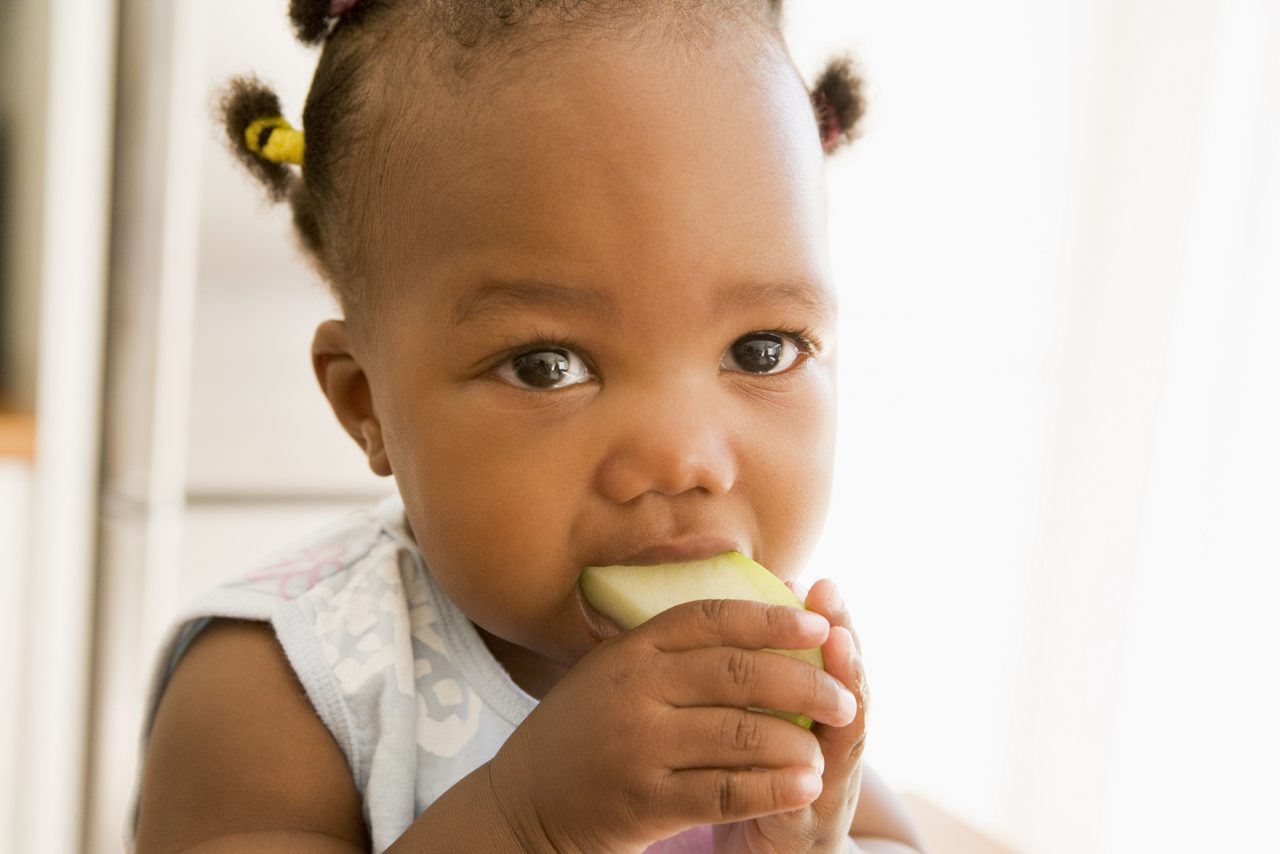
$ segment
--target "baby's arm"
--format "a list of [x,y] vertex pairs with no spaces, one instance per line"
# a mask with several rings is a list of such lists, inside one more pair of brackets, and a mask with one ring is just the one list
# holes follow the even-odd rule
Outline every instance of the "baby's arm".
[[[418,817],[390,850],[517,851],[560,849],[635,850],[693,824],[736,819],[800,806],[797,775],[808,768],[815,748],[808,733],[781,719],[742,712],[742,706],[792,707],[818,721],[846,723],[833,678],[814,678],[807,665],[760,649],[803,649],[814,645],[814,627],[802,628],[795,609],[738,602],[677,607],[647,627],[604,642],[549,695],[498,754],[505,764],[490,778],[488,763],[461,781]],[[157,711],[139,797],[138,852],[352,852],[370,849],[360,801],[344,757],[307,699],[268,625],[217,621],[200,634],[175,670]],[[746,745],[737,736],[744,718],[770,737]],[[595,747],[585,751],[568,747],[586,742]]]
[[[137,841],[137,854],[188,854],[305,852],[309,854],[346,854],[371,850],[360,799],[345,757],[308,700],[268,624],[217,619],[198,635],[174,672],[156,713],[140,789]],[[485,767],[458,784],[431,807],[431,819],[414,827],[431,833],[431,851],[517,851],[519,847],[503,828],[484,778]],[[412,832],[399,842],[413,847]]]
[[857,806],[850,833],[857,845],[857,851],[863,854],[913,854],[924,851],[924,846],[898,796],[863,762],[861,770],[861,787]]
[[292,851],[340,854],[369,851],[360,798],[342,752],[313,709],[267,623],[215,620],[196,637],[173,673],[157,710],[141,779],[137,832],[137,854]]

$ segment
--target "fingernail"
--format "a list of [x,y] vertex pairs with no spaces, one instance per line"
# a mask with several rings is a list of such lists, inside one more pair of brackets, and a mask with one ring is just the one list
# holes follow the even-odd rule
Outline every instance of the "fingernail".
[[799,785],[801,796],[807,799],[812,799],[817,797],[821,793],[823,785],[821,775],[810,772],[806,772],[799,781]]
[[815,633],[826,631],[830,625],[826,618],[817,613],[809,611],[801,611],[798,616],[798,623],[800,628],[807,633]]
[[840,690],[838,697],[838,710],[841,716],[852,720],[856,717],[857,709],[857,701],[854,695],[849,690]]

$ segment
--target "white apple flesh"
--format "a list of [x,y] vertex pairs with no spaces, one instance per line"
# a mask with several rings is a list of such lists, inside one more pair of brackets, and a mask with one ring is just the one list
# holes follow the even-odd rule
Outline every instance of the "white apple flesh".
[[[767,569],[739,552],[731,551],[708,559],[689,562],[649,565],[619,565],[585,568],[578,580],[584,597],[591,606],[626,630],[632,629],[671,607],[688,602],[709,599],[733,599],[755,601],[804,609],[803,604],[781,580]],[[823,660],[819,647],[802,650],[767,650],[804,661],[824,670]],[[812,726],[812,718],[794,713],[752,708],[753,711],[768,712],[808,728]]]

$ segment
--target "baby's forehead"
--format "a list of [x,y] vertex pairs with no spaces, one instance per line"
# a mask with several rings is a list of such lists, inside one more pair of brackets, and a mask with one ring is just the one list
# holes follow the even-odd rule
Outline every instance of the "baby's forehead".
[[[632,269],[638,288],[649,277],[675,268],[706,273],[690,279],[710,287],[725,279],[751,280],[753,273],[770,281],[810,274],[825,251],[825,174],[806,90],[787,59],[734,65],[719,58],[678,54],[665,64],[641,48],[585,57],[567,52],[539,68],[539,76],[491,89],[482,110],[474,100],[445,98],[409,104],[384,149],[386,157],[369,216],[389,275],[420,277],[456,263],[458,256],[485,261],[470,277],[494,274],[561,281],[564,266],[578,266],[571,280],[598,279],[601,270]],[[538,266],[553,268],[555,275],[534,275]]]
[[384,79],[384,115],[369,118],[385,127],[371,131],[370,159],[420,174],[435,168],[451,178],[482,178],[495,161],[517,162],[526,171],[556,149],[575,159],[606,148],[616,155],[614,167],[619,172],[648,165],[638,156],[652,148],[644,144],[678,137],[690,144],[701,143],[718,158],[733,158],[745,148],[778,146],[779,137],[795,132],[781,118],[800,119],[805,142],[815,143],[814,118],[808,92],[785,48],[769,38],[740,36],[701,53],[663,41],[649,43],[596,37],[556,41],[555,49],[514,55],[512,60],[477,65],[463,78],[439,67],[439,60],[404,66],[408,80]]

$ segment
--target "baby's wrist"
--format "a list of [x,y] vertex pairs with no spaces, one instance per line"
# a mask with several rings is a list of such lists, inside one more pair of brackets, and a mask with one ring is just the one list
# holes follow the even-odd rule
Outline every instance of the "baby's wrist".
[[485,765],[486,788],[495,814],[502,817],[507,833],[518,847],[519,852],[551,853],[559,851],[557,847],[547,836],[541,822],[524,814],[519,805],[528,803],[528,799],[520,794],[518,786],[513,787],[509,768],[496,767],[502,756],[501,752]]

